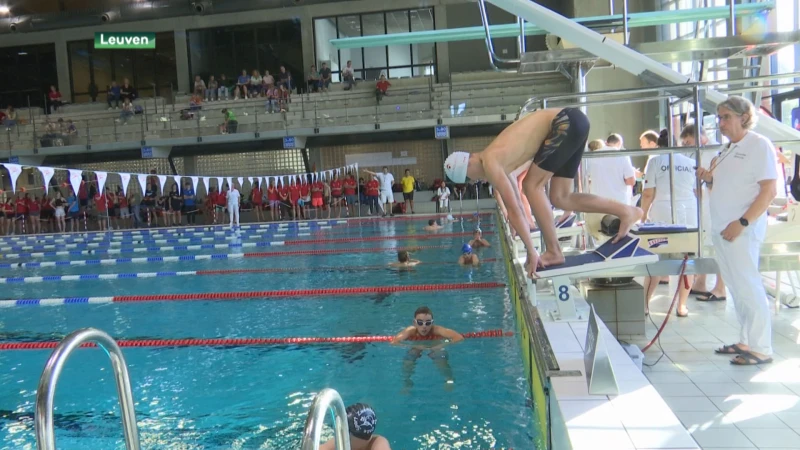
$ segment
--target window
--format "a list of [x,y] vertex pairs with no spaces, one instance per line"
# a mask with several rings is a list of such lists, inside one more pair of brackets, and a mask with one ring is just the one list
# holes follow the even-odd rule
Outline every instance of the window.
[[0,48],[0,110],[11,104],[18,108],[27,107],[28,103],[34,106],[43,106],[45,93],[49,91],[50,85],[57,85],[57,74],[55,66],[55,48],[53,44],[46,44],[42,45],[34,45]]
[[333,73],[333,80],[338,80],[341,71],[348,61],[352,61],[355,77],[364,80],[376,80],[382,73],[389,78],[398,78],[435,75],[435,44],[394,45],[378,47],[338,49],[329,43],[332,39],[425,31],[434,30],[433,8],[405,10],[332,17],[318,18],[314,20],[315,63],[319,67],[323,61],[328,61]]

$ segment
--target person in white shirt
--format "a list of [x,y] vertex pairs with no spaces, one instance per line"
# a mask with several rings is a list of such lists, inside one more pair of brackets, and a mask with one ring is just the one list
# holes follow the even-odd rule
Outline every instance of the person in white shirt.
[[[701,274],[695,275],[695,280],[690,292],[700,301],[722,301],[726,300],[726,289],[721,273],[717,273],[715,285],[711,290],[707,290],[707,278],[706,274]],[[702,192],[702,218],[701,223],[703,227],[703,245],[707,247],[713,246],[711,230],[710,197],[710,191],[708,186],[704,184]],[[682,146],[687,147],[695,147],[695,136],[696,130],[694,124],[688,124],[681,132],[680,137]],[[702,151],[700,167],[710,167],[713,159],[718,153],[717,151]],[[716,141],[707,137],[705,131],[701,129],[700,136],[700,147],[711,147],[720,145]]]
[[[632,186],[635,182],[635,171],[628,156],[614,156],[612,157],[589,158],[585,159],[586,168],[589,179],[589,193],[628,205],[631,203]],[[601,237],[599,233],[604,214],[592,213],[586,213],[586,227],[597,239]],[[588,147],[591,152],[613,152],[618,149],[606,145],[602,140],[596,140],[589,143]]]
[[233,229],[235,223],[236,227],[240,226],[239,215],[240,217],[240,204],[241,196],[239,192],[233,184],[227,194],[227,208],[229,212],[230,218],[230,228]]
[[[651,158],[646,167],[641,206],[644,213],[643,220],[658,223],[683,225],[689,228],[697,228],[697,202],[695,194],[696,180],[694,173],[695,161],[683,154],[677,153],[672,155],[674,170],[673,183],[672,187],[675,198],[675,222],[673,218],[670,185],[671,167],[669,154],[658,155]],[[679,283],[679,298],[677,312],[678,317],[688,317],[688,312],[686,301],[690,292],[683,283]],[[666,281],[668,277],[648,276],[645,279],[646,294],[644,304],[649,305],[650,300],[660,281]],[[668,130],[664,129],[657,137],[657,147],[670,147]],[[655,132],[647,131],[648,144]],[[689,283],[693,283],[693,277],[689,276]]]
[[386,216],[387,212],[393,217],[394,215],[392,208],[394,202],[393,193],[394,176],[388,171],[388,167],[384,166],[381,173],[377,173],[364,169],[365,172],[375,177],[380,182],[380,205],[385,205],[383,215]]
[[448,187],[442,182],[436,192],[436,195],[438,199],[439,212],[444,213],[449,213],[449,200],[451,193]]
[[712,237],[718,265],[729,287],[740,328],[739,342],[717,349],[716,353],[736,355],[730,362],[735,365],[749,365],[772,363],[771,315],[766,293],[759,270],[760,247],[765,237],[767,225],[767,210],[777,193],[777,175],[774,146],[767,138],[753,131],[758,117],[754,106],[750,101],[738,96],[731,96],[717,106],[717,114],[721,133],[730,140],[729,144],[712,163],[710,167],[699,167],[696,171],[697,177],[710,186],[711,200]]

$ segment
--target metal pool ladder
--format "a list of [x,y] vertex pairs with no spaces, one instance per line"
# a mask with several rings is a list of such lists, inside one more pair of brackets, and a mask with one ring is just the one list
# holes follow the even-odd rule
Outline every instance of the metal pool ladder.
[[120,399],[120,403],[126,446],[127,450],[140,450],[138,432],[131,386],[127,366],[121,350],[113,338],[103,331],[93,328],[83,328],[73,332],[63,339],[56,348],[48,360],[40,379],[37,391],[35,415],[35,426],[37,445],[38,450],[56,450],[53,420],[53,406],[56,386],[63,367],[72,352],[83,344],[89,342],[94,342],[105,351],[110,357]]
[[334,422],[335,446],[335,450],[350,450],[349,430],[347,420],[347,412],[341,397],[337,391],[329,388],[326,388],[317,394],[310,408],[304,429],[301,445],[301,450],[319,450],[320,445],[319,443],[326,412],[330,411]]

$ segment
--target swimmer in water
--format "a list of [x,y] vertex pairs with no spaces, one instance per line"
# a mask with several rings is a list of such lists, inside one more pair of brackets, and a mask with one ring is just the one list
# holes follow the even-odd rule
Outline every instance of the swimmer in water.
[[453,389],[454,379],[452,371],[449,365],[447,352],[443,349],[445,345],[459,342],[464,339],[462,335],[450,329],[434,324],[432,313],[428,307],[422,306],[415,311],[412,325],[399,332],[392,340],[391,344],[396,345],[413,338],[443,338],[444,342],[439,341],[436,345],[430,345],[430,341],[419,342],[412,346],[405,357],[403,372],[404,372],[404,391],[408,392],[413,385],[411,378],[417,361],[427,349],[428,355],[434,362],[446,381],[445,389],[449,390]]
[[406,268],[413,267],[420,263],[420,261],[415,259],[410,259],[408,251],[398,251],[397,256],[398,261],[396,262],[389,263],[390,267]]
[[424,231],[437,231],[443,228],[435,219],[430,219],[427,226],[425,228],[424,226]]
[[478,256],[474,254],[471,245],[467,243],[462,246],[462,254],[459,258],[458,263],[464,266],[475,266],[479,264],[479,260]]
[[[377,418],[375,412],[369,405],[362,403],[357,403],[346,407],[349,434],[350,434],[350,450],[392,450],[387,439],[374,433],[377,423]],[[335,450],[335,437],[319,446],[319,450]]]
[[487,247],[491,246],[489,242],[482,238],[482,231],[480,228],[476,228],[473,234],[473,239],[469,243],[470,246],[474,248]]

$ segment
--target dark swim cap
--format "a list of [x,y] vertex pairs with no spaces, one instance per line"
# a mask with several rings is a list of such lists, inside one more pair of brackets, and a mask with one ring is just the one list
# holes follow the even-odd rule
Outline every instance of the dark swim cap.
[[369,440],[374,432],[377,424],[377,420],[375,412],[368,404],[358,403],[349,406],[346,410],[347,412],[348,425],[350,434],[360,439]]

